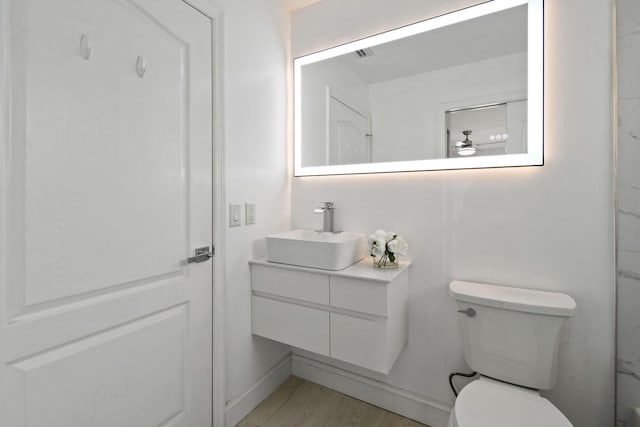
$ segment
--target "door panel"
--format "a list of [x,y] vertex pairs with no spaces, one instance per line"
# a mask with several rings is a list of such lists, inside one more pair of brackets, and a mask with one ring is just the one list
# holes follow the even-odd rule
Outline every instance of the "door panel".
[[[63,427],[70,426],[159,425],[164,422],[184,415],[185,378],[184,370],[185,337],[184,333],[186,306],[182,305],[144,318],[115,327],[26,358],[11,364],[13,370],[9,386],[15,390],[18,406],[24,401],[25,425],[58,426]],[[55,412],[50,411],[53,404],[56,408]]]
[[[211,425],[211,298],[212,262],[186,264],[194,248],[212,243],[211,21],[180,0],[0,0],[3,38],[0,48],[6,60],[3,87],[9,87],[2,112],[8,135],[0,140],[5,157],[2,184],[5,224],[0,313],[3,324],[0,339],[2,398],[0,404],[0,426],[96,426]],[[83,34],[91,41],[92,51],[88,60],[82,57],[79,44]],[[146,71],[141,77],[135,68],[139,60],[146,64]]]
[[[186,77],[182,72],[186,67],[186,43],[150,19],[148,13],[136,10],[129,2],[64,0],[54,2],[29,0],[27,4],[27,27],[39,30],[27,32],[26,79],[27,94],[26,105],[27,120],[38,125],[28,127],[24,173],[26,178],[24,263],[25,267],[24,293],[26,306],[86,293],[122,284],[131,284],[167,275],[185,276],[179,262],[188,255],[185,217],[188,213],[187,181],[182,176],[187,160],[185,117]],[[94,52],[88,61],[77,55],[78,33],[85,34],[92,40]],[[136,58],[143,55],[148,65],[147,75],[140,79],[135,70]],[[49,19],[37,20],[43,12]],[[49,42],[41,41],[46,34]]]
[[330,95],[329,102],[329,164],[348,164],[367,163],[371,161],[371,150],[369,126],[370,121],[368,117],[352,108],[343,101],[338,99]]

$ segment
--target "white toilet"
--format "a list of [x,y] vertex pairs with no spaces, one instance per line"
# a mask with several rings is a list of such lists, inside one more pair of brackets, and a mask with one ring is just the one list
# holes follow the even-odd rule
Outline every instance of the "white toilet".
[[575,314],[576,302],[566,294],[459,281],[452,281],[449,286],[450,294],[456,301],[461,314],[465,358],[468,365],[481,376],[463,388],[457,398],[448,423],[450,427],[571,427],[571,423],[551,402],[539,395],[538,390],[552,389],[555,384],[557,369],[557,355],[561,328],[566,320]]

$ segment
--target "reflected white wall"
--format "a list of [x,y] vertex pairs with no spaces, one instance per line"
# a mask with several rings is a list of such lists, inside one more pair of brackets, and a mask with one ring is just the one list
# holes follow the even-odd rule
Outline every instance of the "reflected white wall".
[[466,64],[392,80],[371,85],[370,99],[371,103],[373,142],[373,162],[446,158],[446,149],[445,126],[443,105],[457,102],[467,106],[476,106],[479,98],[494,97],[513,92],[522,92],[526,98],[527,57],[525,52]]

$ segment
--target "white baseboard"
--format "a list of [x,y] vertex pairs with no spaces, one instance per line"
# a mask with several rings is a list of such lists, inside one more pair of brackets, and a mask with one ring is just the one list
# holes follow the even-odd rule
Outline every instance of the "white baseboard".
[[282,359],[271,369],[256,383],[241,395],[227,403],[225,412],[226,426],[231,427],[235,426],[259,404],[265,399],[283,383],[287,379],[291,376],[291,356],[288,354]]
[[390,411],[434,427],[447,427],[451,406],[398,387],[381,382],[375,379],[356,374],[298,354],[292,354],[292,374],[307,380],[324,386]]

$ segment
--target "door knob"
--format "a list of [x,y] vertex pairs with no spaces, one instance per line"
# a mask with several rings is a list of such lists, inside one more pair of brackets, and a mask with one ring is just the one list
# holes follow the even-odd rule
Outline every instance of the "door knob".
[[197,263],[206,261],[213,257],[214,253],[214,250],[208,246],[197,248],[195,250],[195,256],[188,258],[188,262],[189,264],[193,263]]

